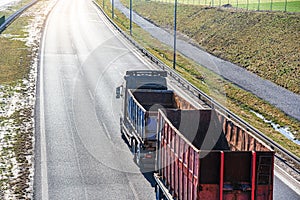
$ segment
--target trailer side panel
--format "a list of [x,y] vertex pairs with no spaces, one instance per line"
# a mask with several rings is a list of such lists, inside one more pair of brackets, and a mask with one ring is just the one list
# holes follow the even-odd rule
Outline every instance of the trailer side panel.
[[[214,111],[205,110],[189,111],[168,110],[166,111],[159,111],[158,118],[158,149],[157,153],[158,169],[158,174],[172,196],[177,199],[198,200],[202,199],[209,200],[215,200],[219,199],[226,200],[232,199],[247,200],[271,200],[273,191],[273,178],[274,152],[272,151],[246,132],[241,132],[242,128],[235,132],[235,125],[226,120],[226,124],[231,124],[224,126],[220,120],[214,121]],[[230,144],[230,148],[221,148],[225,145],[215,145],[215,150],[203,149],[200,147],[207,147],[203,143],[206,139],[206,134],[213,134],[212,130],[218,130],[219,125],[215,125],[220,122],[222,132],[218,139],[215,137],[208,137],[216,143],[220,142],[220,138],[225,138],[227,143]],[[190,127],[187,126],[181,127],[180,122],[183,114],[187,116],[189,112],[191,115],[187,118],[190,123]],[[198,126],[196,135],[193,135],[194,139],[188,135],[190,130],[194,131],[192,126]],[[250,140],[247,145],[240,140],[246,137]],[[195,123],[194,119],[197,112],[199,116],[199,123]],[[207,128],[207,123],[211,125]],[[212,129],[211,126],[216,126]]]

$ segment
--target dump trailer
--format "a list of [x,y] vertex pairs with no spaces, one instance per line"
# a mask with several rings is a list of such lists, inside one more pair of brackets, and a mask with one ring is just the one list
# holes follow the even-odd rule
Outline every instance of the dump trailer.
[[250,200],[271,200],[273,196],[274,151],[254,136],[229,119],[217,113],[213,110],[159,110],[158,115],[156,161],[156,172],[154,175],[156,182],[156,199],[197,200]]
[[123,97],[123,110],[120,119],[120,129],[124,139],[126,139],[134,155],[134,159],[137,164],[138,165],[143,168],[154,169],[155,161],[157,123],[158,109],[167,109],[171,108],[186,109],[195,109],[195,107],[175,92],[167,89],[166,72],[162,71],[138,70],[140,71],[127,71],[125,77],[124,76],[125,82],[121,87],[123,89],[117,88],[117,97]]

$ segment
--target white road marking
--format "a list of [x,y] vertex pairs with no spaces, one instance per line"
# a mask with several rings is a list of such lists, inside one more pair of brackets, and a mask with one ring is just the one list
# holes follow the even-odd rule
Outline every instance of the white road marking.
[[48,182],[47,161],[46,143],[45,126],[45,118],[44,97],[44,82],[43,78],[44,64],[45,39],[47,31],[49,20],[47,19],[44,32],[41,46],[42,46],[41,50],[40,63],[40,135],[41,155],[41,194],[42,200],[47,200],[49,199],[48,192]]
[[109,139],[111,140],[111,137],[109,132],[104,122],[102,122],[102,126],[104,127],[105,131],[106,134]]
[[94,97],[91,91],[90,90],[89,88],[88,90],[89,94],[92,100],[93,101],[94,101]]
[[131,180],[130,182],[127,174],[127,178],[129,182],[129,185],[131,189],[136,200],[139,200],[138,195],[134,187],[131,182]]

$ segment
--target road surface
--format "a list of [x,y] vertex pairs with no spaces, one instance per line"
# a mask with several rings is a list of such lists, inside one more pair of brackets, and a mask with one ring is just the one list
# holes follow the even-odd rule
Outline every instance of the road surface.
[[155,195],[152,178],[142,174],[134,163],[133,158],[127,146],[120,136],[119,123],[119,115],[121,108],[121,100],[115,99],[115,88],[122,83],[123,76],[126,70],[133,69],[144,69],[145,65],[137,58],[129,47],[125,46],[119,38],[119,33],[110,30],[109,26],[103,16],[98,13],[90,1],[80,0],[60,0],[54,8],[47,21],[41,56],[40,95],[39,103],[41,104],[37,111],[40,131],[37,141],[35,199],[142,199],[154,199]]
[[[122,83],[123,76],[126,70],[153,68],[113,28],[89,0],[59,0],[47,20],[41,49],[38,87],[36,136],[34,199],[139,199],[143,200],[155,199],[152,174],[142,174],[134,163],[133,158],[128,147],[120,137],[119,122],[119,115],[121,108],[121,100],[115,98],[115,88]],[[275,193],[279,200],[283,194],[285,198],[292,199],[298,196],[280,181],[276,182],[275,188],[288,188]]]

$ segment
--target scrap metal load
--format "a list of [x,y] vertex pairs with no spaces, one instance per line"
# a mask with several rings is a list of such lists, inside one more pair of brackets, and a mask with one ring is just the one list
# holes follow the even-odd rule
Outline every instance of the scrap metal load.
[[274,151],[241,126],[225,116],[212,109],[203,109],[183,95],[167,88],[166,72],[160,71],[140,70],[142,71],[126,71],[125,83],[117,89],[117,97],[123,97],[123,110],[120,118],[121,132],[131,148],[135,161],[143,170],[149,168],[155,171],[154,176],[157,183],[156,188],[156,199],[175,199],[198,200],[232,199],[271,200],[273,196]]
[[155,173],[155,178],[158,184],[156,189],[157,199],[164,197],[168,199],[209,200],[233,200],[231,199],[240,200],[271,200],[273,197],[273,178],[274,152],[267,146],[250,134],[245,130],[241,129],[229,119],[224,118],[212,110],[193,110],[189,111],[175,110],[158,111],[158,124],[157,173]]

